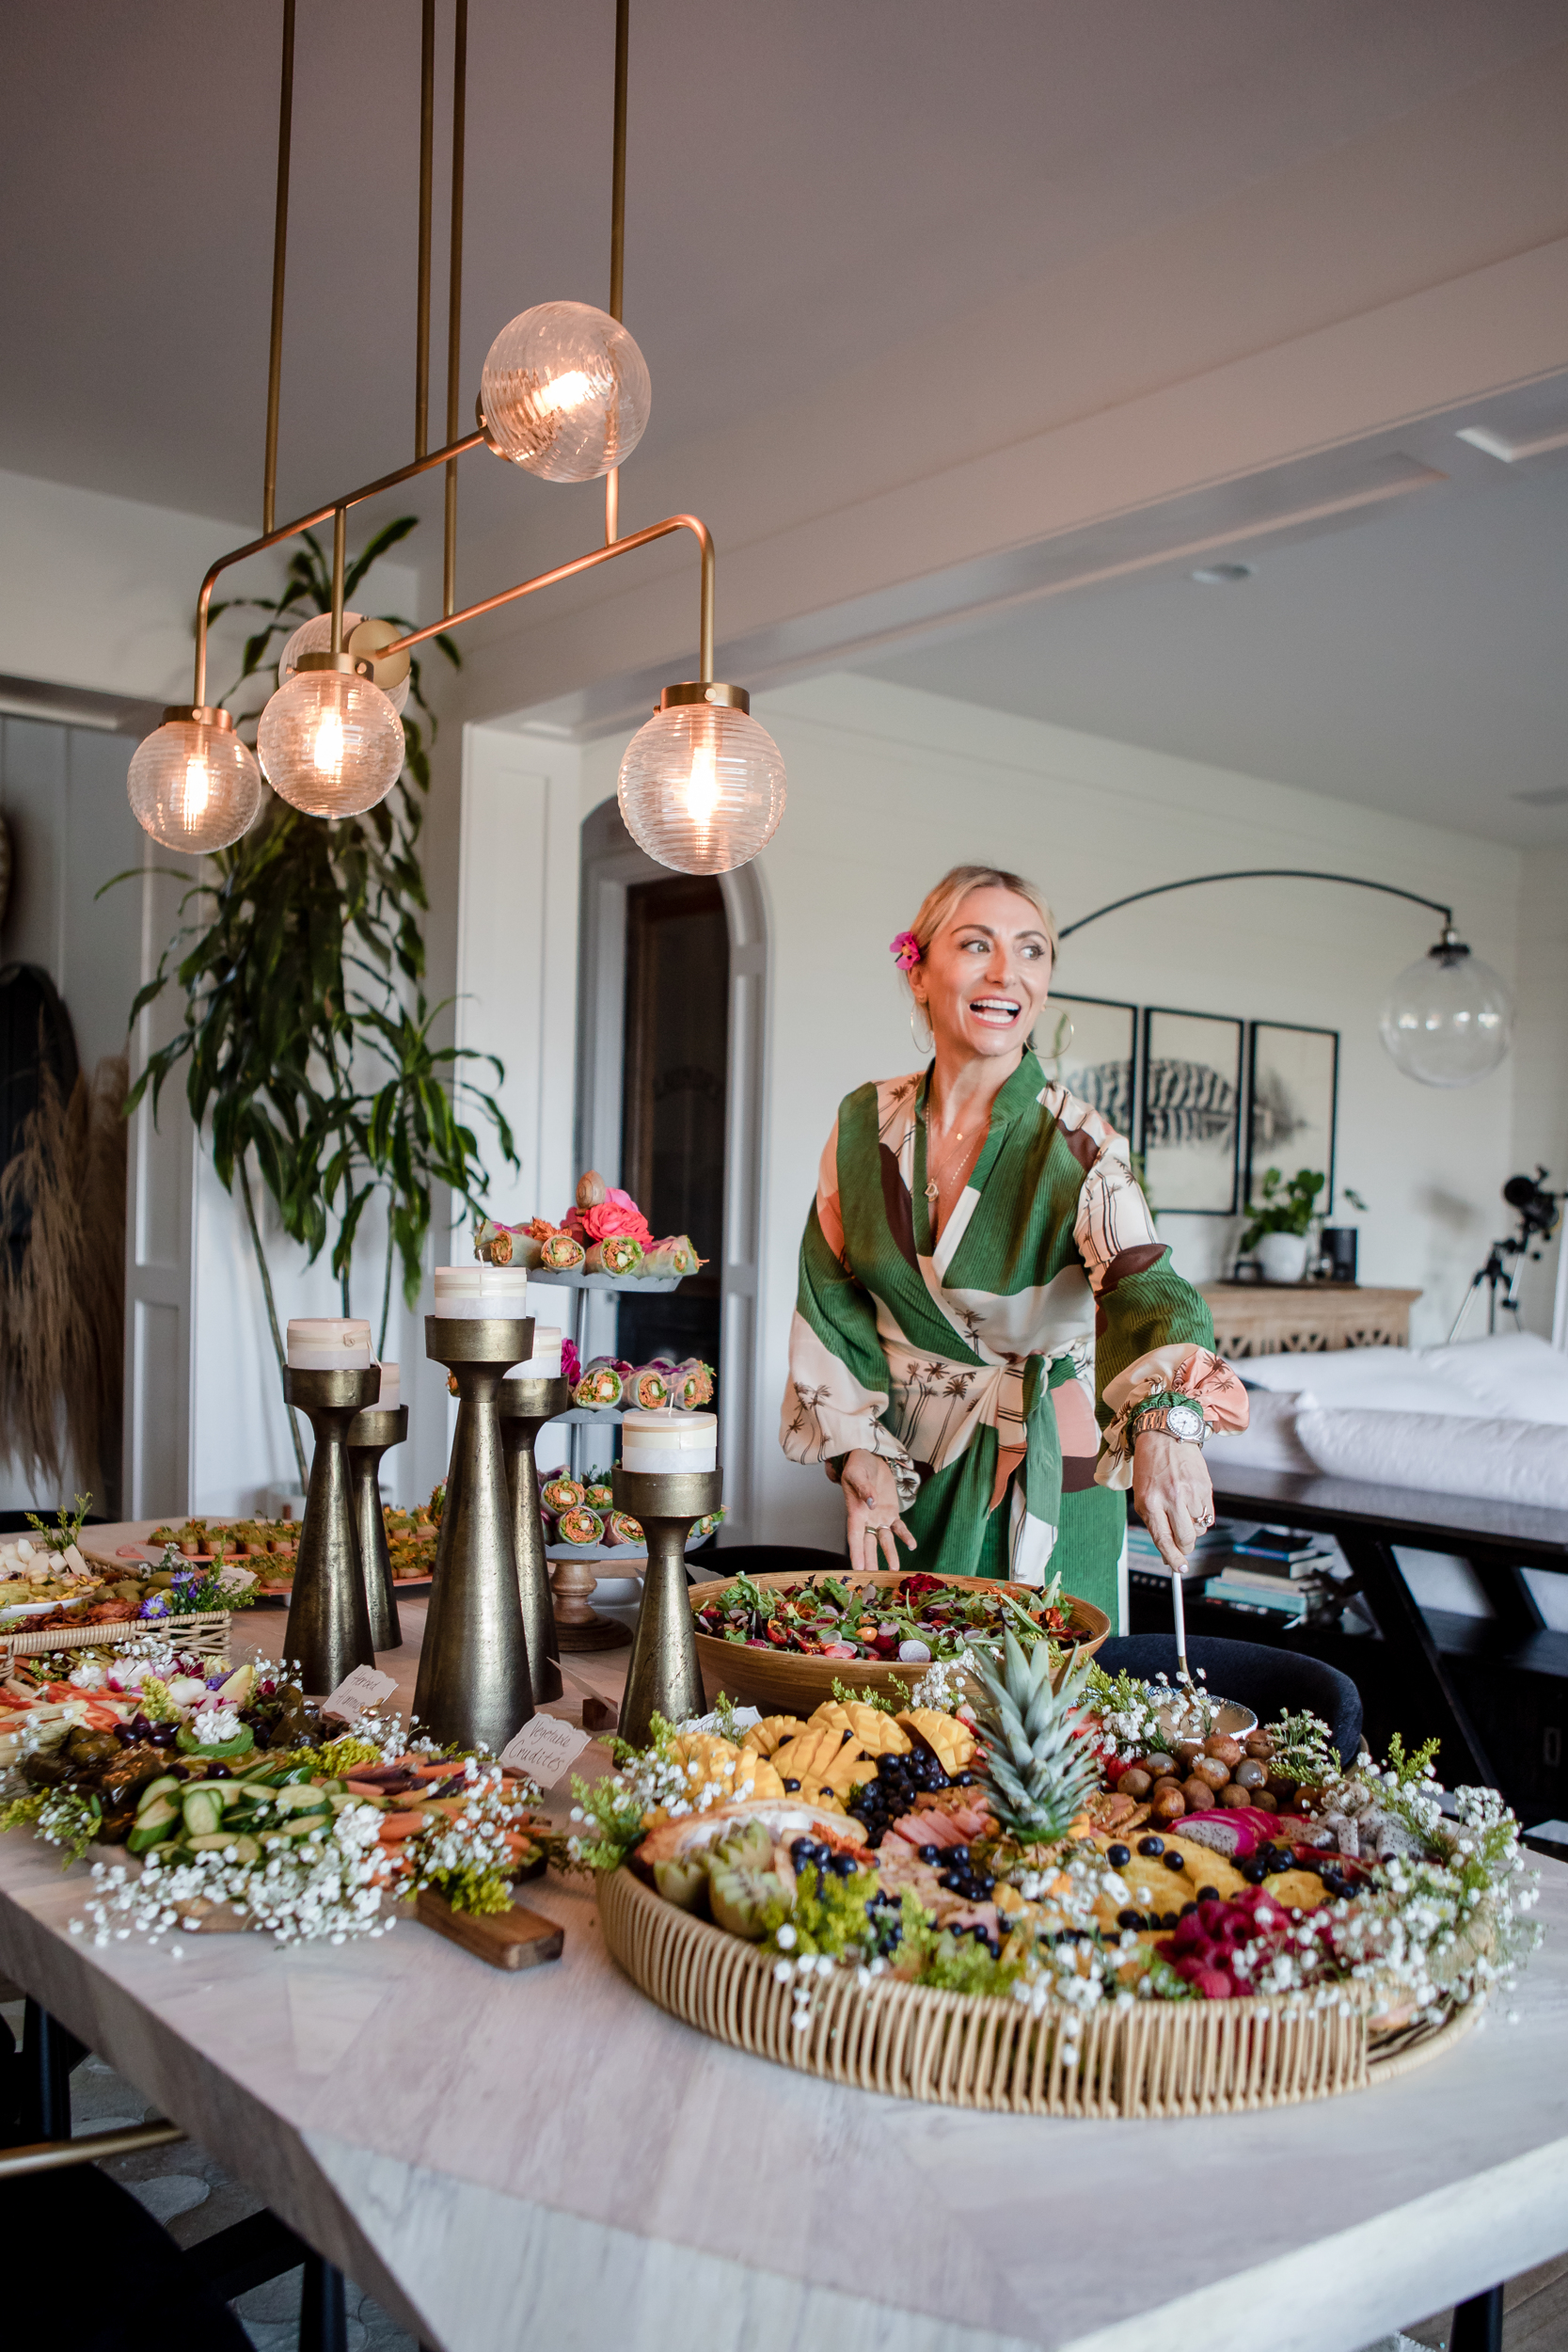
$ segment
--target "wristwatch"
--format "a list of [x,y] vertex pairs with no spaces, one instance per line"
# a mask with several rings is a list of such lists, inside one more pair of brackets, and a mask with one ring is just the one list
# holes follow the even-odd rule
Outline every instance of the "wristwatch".
[[1208,1433],[1207,1422],[1201,1406],[1189,1397],[1166,1391],[1156,1391],[1135,1407],[1129,1421],[1129,1434],[1133,1440],[1147,1430],[1165,1433],[1180,1440],[1203,1446]]

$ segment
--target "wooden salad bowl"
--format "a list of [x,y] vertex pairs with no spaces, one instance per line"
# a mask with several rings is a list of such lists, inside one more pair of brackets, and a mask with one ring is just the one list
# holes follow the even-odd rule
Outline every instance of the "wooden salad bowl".
[[[805,1716],[833,1694],[833,1683],[892,1694],[895,1683],[911,1691],[927,1670],[924,1663],[816,1657],[749,1647],[696,1629],[695,1642],[705,1692],[711,1706],[721,1689],[732,1700],[759,1707],[765,1712],[786,1712]],[[1063,1593],[1056,1604],[1069,1618],[1069,1632],[1055,1638],[1063,1648],[1093,1655],[1111,1633],[1110,1618],[1091,1603]],[[915,1570],[852,1573],[847,1568],[811,1572],[780,1571],[762,1573],[750,1580],[761,1589],[814,1585],[830,1577],[858,1589],[892,1587]],[[694,1612],[727,1590],[734,1578],[692,1585],[688,1596]],[[995,1591],[1001,1580],[945,1576],[939,1581],[962,1590]]]

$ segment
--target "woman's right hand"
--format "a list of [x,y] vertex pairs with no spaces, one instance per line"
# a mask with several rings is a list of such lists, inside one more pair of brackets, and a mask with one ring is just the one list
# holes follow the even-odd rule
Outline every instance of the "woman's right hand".
[[847,1504],[849,1565],[852,1572],[877,1570],[884,1560],[889,1570],[901,1571],[895,1538],[912,1550],[917,1541],[901,1518],[895,1479],[891,1463],[867,1450],[856,1449],[846,1456],[839,1475]]

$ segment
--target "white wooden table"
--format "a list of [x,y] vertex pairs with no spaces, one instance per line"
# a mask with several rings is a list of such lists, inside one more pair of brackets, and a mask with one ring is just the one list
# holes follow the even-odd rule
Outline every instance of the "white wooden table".
[[1208,2352],[1343,2352],[1568,2249],[1568,1867],[1543,1863],[1547,1941],[1522,1980],[1515,2026],[1497,2019],[1409,2078],[1355,2096],[1276,2112],[1181,2122],[1077,2123],[948,2111],[837,2090],[731,2051],[662,2014],[622,1979],[604,1952],[591,1896],[550,1879],[525,1895],[567,1929],[562,1962],[508,1978],[411,1923],[377,1943],[280,1950],[260,1936],[186,1937],[182,1961],[134,1940],[101,1950],[66,1931],[87,1877],[14,1835],[0,1841],[0,1966],[429,2344],[457,2352],[990,2352],[1031,2345],[1117,2352],[1188,2344]]

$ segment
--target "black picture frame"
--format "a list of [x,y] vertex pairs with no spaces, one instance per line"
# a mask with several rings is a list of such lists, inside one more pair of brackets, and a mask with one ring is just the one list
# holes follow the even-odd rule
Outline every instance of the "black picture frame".
[[1161,1007],[1144,1008],[1139,1102],[1140,1107],[1138,1144],[1143,1155],[1146,1188],[1156,1214],[1234,1216],[1239,1209],[1245,1033],[1244,1019]]
[[[1318,1203],[1322,1214],[1332,1220],[1336,1184],[1338,1083],[1340,1032],[1313,1025],[1273,1021],[1249,1023],[1244,1202],[1255,1206],[1255,1189],[1267,1167],[1277,1166],[1287,1180],[1300,1167],[1314,1167],[1321,1157],[1326,1187]],[[1320,1154],[1307,1146],[1294,1147],[1275,1138],[1290,1109],[1306,1110],[1308,1115],[1299,1120],[1293,1132],[1326,1136],[1326,1149]],[[1313,1069],[1308,1048],[1273,1047],[1273,1040],[1323,1040]],[[1271,1121],[1276,1133],[1264,1136],[1259,1131]],[[1291,1102],[1291,1089],[1299,1089],[1295,1103]]]
[[[1051,994],[1036,1025],[1037,1051],[1048,1078],[1059,1079],[1070,1092],[1098,1111],[1132,1144],[1137,1118],[1139,1009],[1134,1004],[1091,997]],[[1069,1044],[1058,1055],[1049,1050],[1060,1014],[1070,1016],[1074,1029]]]

